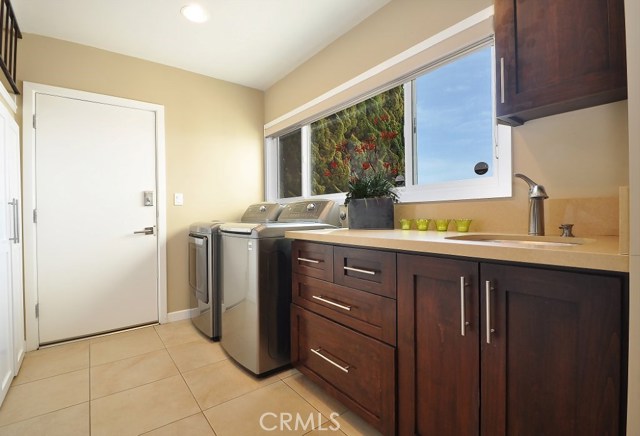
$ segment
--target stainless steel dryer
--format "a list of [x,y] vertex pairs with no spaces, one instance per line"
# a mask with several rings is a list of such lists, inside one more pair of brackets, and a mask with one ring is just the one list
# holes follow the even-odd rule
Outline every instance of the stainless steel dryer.
[[[222,304],[220,292],[220,236],[219,229],[222,221],[193,223],[189,229],[189,278],[191,319],[193,324],[204,334],[214,340],[219,340],[221,333],[221,308]],[[281,204],[269,202],[251,204],[242,216],[241,221],[249,220],[253,222],[272,222],[276,221],[282,208]]]
[[260,375],[290,363],[290,323],[289,308],[291,300],[291,240],[285,239],[284,233],[288,230],[320,229],[334,227],[338,222],[337,211],[332,200],[314,200],[292,203],[285,206],[276,223],[225,223],[220,227],[222,252],[222,295],[223,301],[221,346],[237,362],[256,375]]
[[189,229],[188,247],[189,253],[189,276],[191,321],[202,333],[214,340],[219,340],[220,332],[220,317],[219,268],[219,227],[221,222],[217,221],[193,223]]

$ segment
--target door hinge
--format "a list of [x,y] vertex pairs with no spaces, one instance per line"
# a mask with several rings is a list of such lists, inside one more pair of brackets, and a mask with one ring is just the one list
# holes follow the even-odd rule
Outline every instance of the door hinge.
[[36,116],[34,113],[33,117],[33,121],[32,123],[33,125],[33,129],[36,129]]
[[36,303],[35,308],[35,317],[38,318],[39,318],[39,303]]
[[33,223],[37,223],[37,209],[33,209]]

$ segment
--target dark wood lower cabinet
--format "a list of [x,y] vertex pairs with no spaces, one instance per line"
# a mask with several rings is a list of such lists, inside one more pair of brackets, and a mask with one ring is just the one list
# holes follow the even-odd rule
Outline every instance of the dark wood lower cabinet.
[[292,360],[300,371],[329,392],[372,424],[385,435],[392,435],[395,431],[395,348],[292,304],[291,316],[292,320]]
[[477,435],[479,430],[479,332],[478,263],[409,255],[398,255],[398,339],[399,435]]
[[623,432],[620,420],[621,412],[622,338],[623,329],[622,302],[623,283],[620,277],[597,275],[512,266],[481,264],[481,294],[483,321],[481,376],[482,383],[481,408],[481,427],[483,435],[594,435],[617,435]]
[[481,435],[486,436],[537,435],[624,435],[622,389],[625,319],[623,315],[625,284],[622,277],[536,268],[462,261],[424,256],[398,254],[398,435]]

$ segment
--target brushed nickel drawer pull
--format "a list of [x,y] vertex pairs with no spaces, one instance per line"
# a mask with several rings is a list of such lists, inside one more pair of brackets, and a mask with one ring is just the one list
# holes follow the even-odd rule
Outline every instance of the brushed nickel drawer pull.
[[370,275],[376,275],[376,271],[367,270],[363,269],[345,266],[343,268],[344,270],[357,272]]
[[349,306],[343,305],[327,299],[322,296],[319,296],[313,295],[312,298],[323,302],[340,308],[344,310],[350,311],[351,310],[351,306]]
[[304,258],[302,257],[298,257],[297,259],[298,261],[310,263],[315,264],[319,264],[320,262],[319,260]]
[[341,365],[337,363],[320,353],[323,350],[320,348],[316,349],[310,349],[311,353],[312,352],[337,368],[346,373],[349,373],[349,366],[347,365],[346,367]]

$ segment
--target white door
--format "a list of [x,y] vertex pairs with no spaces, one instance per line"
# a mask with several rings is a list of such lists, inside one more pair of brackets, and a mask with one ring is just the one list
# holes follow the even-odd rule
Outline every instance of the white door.
[[[158,321],[158,249],[155,231],[157,222],[155,197],[152,205],[145,205],[144,192],[156,193],[156,115],[151,111],[37,93],[35,103],[36,124],[35,141],[37,286],[39,310],[39,343],[44,344]],[[152,234],[136,233],[146,228],[152,228]]]

